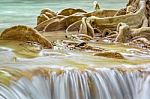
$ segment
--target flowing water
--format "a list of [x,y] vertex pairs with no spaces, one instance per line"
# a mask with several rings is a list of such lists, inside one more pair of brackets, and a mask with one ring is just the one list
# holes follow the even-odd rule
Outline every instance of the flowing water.
[[[4,40],[0,40],[0,99],[150,99],[150,69],[149,71],[150,63],[150,51],[145,50],[127,46],[119,44],[114,45],[110,44],[94,44],[94,46],[99,46],[102,48],[119,52],[126,58],[124,59],[116,59],[97,56],[93,56],[93,53],[89,51],[68,50],[60,46],[55,48],[52,50],[48,49],[48,50],[45,49],[41,51],[34,47],[26,45],[24,45],[24,42],[12,41]],[[18,24],[25,24],[30,26],[34,26],[36,22],[36,17],[40,12],[41,8],[49,8],[55,11],[68,7],[82,8],[88,11],[92,11],[92,0],[27,0],[0,0],[0,30],[10,26]],[[103,8],[116,9],[124,6],[126,1],[124,0],[98,0]]]
[[[1,30],[7,27],[19,24],[21,24],[35,26],[36,22],[36,18],[39,14],[41,9],[45,8],[49,8],[56,12],[64,8],[70,7],[81,8],[82,8],[88,11],[92,11],[93,9],[93,8],[92,4],[94,0],[0,0],[0,28]],[[124,6],[126,1],[124,0],[96,0],[99,1],[101,4],[103,9],[104,8],[111,8],[115,9],[120,8]]]
[[30,79],[23,77],[19,79],[19,80],[15,82],[11,82],[11,84],[9,87],[2,84],[1,83],[0,90],[1,99],[149,99],[150,95],[150,94],[148,94],[150,90],[150,76],[147,76],[148,73],[150,73],[149,70],[140,72],[141,71],[135,71],[122,73],[112,69],[112,70],[105,68],[100,68],[102,69],[89,70],[87,69],[83,71],[67,69],[63,70],[58,73],[59,72],[46,72],[45,75],[36,74],[36,76],[34,76]]
[[32,48],[27,46],[25,47],[18,42],[14,41],[1,41],[0,54],[0,99],[149,99],[150,95],[149,96],[150,86],[150,72],[149,68],[150,64],[150,53],[143,53],[140,49],[132,48],[128,48],[127,46],[117,45],[100,45],[104,48],[116,50],[123,53],[126,59],[115,59],[100,57],[92,56],[90,53],[77,51],[73,51],[65,49],[64,50],[59,47],[60,49],[55,48],[54,50],[43,50],[39,52],[30,52]]

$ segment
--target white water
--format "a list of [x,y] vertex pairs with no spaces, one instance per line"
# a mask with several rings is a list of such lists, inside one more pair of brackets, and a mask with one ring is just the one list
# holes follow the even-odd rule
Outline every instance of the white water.
[[[23,77],[16,81],[17,82],[12,81],[10,85],[7,86],[0,82],[0,99],[150,99],[150,81],[149,70],[146,72],[139,72],[139,71],[128,73],[121,73],[111,69],[102,68],[95,71],[87,70],[83,71],[75,70],[69,70],[65,69],[63,73],[59,74],[55,72],[49,72],[49,75],[45,76],[39,75],[34,76],[31,81],[27,78]],[[20,24],[24,24],[34,26],[35,24],[36,17],[40,12],[41,9],[47,7],[55,11],[68,7],[73,7],[82,8],[89,11],[93,9],[91,5],[94,0],[51,0],[13,0],[0,0],[0,28],[2,29],[13,25]],[[125,3],[121,1],[117,0],[96,0],[100,2],[103,8],[121,8]],[[17,66],[17,62],[16,64],[7,60],[11,58],[8,53],[3,55],[1,52],[1,57],[5,57],[4,59],[0,59],[1,60],[0,64],[1,66],[6,65],[13,65]],[[25,65],[30,65],[34,63],[32,59],[28,60]],[[55,58],[53,56],[53,61],[50,57],[51,63],[54,63]],[[77,60],[80,60],[80,55]],[[23,64],[19,59],[19,62]],[[41,62],[42,66],[44,64]],[[87,59],[89,58],[84,58]]]
[[[78,70],[65,70],[63,73],[59,74],[55,73],[57,72],[49,72],[49,75],[45,77],[41,75],[37,75],[32,78],[32,80],[30,80],[26,78],[22,78],[16,82],[12,82],[12,84],[8,87],[1,85],[0,88],[0,99],[149,99],[150,95],[149,93],[150,91],[150,76],[145,76],[143,77],[141,76],[146,74],[146,72],[142,72],[144,73],[138,71],[130,73],[122,73],[115,71],[117,70],[102,68],[94,71],[88,70],[84,70],[86,71],[82,72]],[[147,73],[150,73],[148,70]]]

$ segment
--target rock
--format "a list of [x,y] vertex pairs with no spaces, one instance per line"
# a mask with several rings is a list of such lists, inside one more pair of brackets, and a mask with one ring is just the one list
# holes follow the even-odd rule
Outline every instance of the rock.
[[42,10],[41,13],[42,14],[49,13],[54,16],[56,16],[56,13],[51,10],[47,8],[46,8]]
[[148,20],[148,25],[150,28],[150,0],[146,0],[146,16]]
[[75,35],[70,36],[74,39],[78,40],[89,41],[94,39],[92,37],[85,34],[79,34]]
[[51,43],[52,42],[50,42],[43,36],[37,31],[34,29],[26,26],[20,25],[16,26],[14,26],[10,28],[5,29],[2,33],[0,37],[1,39],[6,40],[13,40],[22,41],[24,42],[31,41],[39,43],[42,47],[47,48],[51,48],[53,47]]
[[36,30],[40,31],[44,31],[44,29],[48,24],[57,22],[64,18],[63,16],[57,16],[52,18],[51,18],[43,22],[42,22],[35,27]]
[[54,15],[48,12],[45,12],[45,15],[49,18],[56,17]]
[[37,25],[49,19],[49,17],[44,14],[41,14],[41,15],[37,17]]
[[126,43],[128,40],[129,39],[131,38],[130,28],[127,24],[123,23],[119,23],[117,27],[117,29],[119,33],[116,38],[115,42]]
[[77,9],[71,8],[67,8],[65,9],[61,10],[63,11],[58,12],[58,15],[62,15],[67,16],[77,13],[88,13],[82,9]]
[[117,52],[113,52],[105,51],[103,52],[99,52],[94,54],[94,56],[101,56],[109,58],[122,59],[124,59],[123,55]]
[[74,47],[79,47],[84,46],[88,43],[85,42],[82,42],[78,44]]
[[102,37],[105,37],[112,34],[112,31],[111,30],[106,28],[106,29],[103,30]]
[[117,13],[113,16],[117,16],[124,15],[126,14],[126,8],[123,8],[117,11]]
[[56,16],[56,13],[52,11],[49,9],[43,9],[40,14],[37,18],[37,25],[38,25],[43,22],[51,18]]
[[44,31],[47,32],[59,30],[63,30],[67,29],[67,27],[77,21],[81,20],[82,16],[77,16],[71,15],[73,16],[69,16],[62,18],[60,19],[62,20],[57,20],[48,24],[49,25],[45,26]]

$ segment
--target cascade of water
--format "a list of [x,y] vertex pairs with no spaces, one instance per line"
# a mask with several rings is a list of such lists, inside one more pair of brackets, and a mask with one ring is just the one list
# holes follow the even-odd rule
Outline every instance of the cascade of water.
[[114,69],[110,69],[102,68],[101,69],[91,70],[79,71],[81,70],[65,70],[61,73],[51,72],[49,72],[47,76],[40,75],[40,74],[33,76],[31,80],[25,77],[20,78],[17,82],[11,82],[11,85],[7,86],[2,84],[0,84],[0,99],[149,99],[150,95],[149,93],[150,91],[150,76],[148,75],[149,71],[145,72],[136,71],[132,72],[120,72]]

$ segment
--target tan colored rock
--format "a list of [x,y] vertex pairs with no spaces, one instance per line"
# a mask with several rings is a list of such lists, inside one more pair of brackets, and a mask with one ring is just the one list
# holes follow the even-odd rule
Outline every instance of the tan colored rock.
[[55,22],[59,22],[60,20],[64,19],[64,16],[57,16],[52,18],[51,18],[43,22],[42,22],[35,27],[36,30],[40,31],[44,31],[44,29],[47,25]]
[[114,32],[109,29],[108,30],[107,28],[103,30],[102,37],[104,37],[108,36],[112,34],[114,34]]
[[56,13],[51,10],[47,8],[46,8],[42,10],[41,9],[41,14],[49,13],[54,16],[56,16]]
[[66,28],[75,22],[81,20],[82,16],[78,16],[70,15],[72,16],[65,17],[60,20],[56,21],[53,22],[48,24],[44,29],[45,32],[47,32],[59,30],[63,30],[68,29]]
[[123,8],[117,11],[117,13],[113,16],[117,16],[124,15],[126,14],[126,8]]
[[85,13],[84,16],[86,17],[95,16],[101,18],[108,17],[112,17],[119,11],[117,10],[113,10],[109,9],[111,10],[105,9],[104,10],[96,11],[88,13]]
[[143,37],[149,40],[150,42],[150,27],[143,27],[136,29],[132,29],[131,31],[132,33],[133,38],[134,37],[138,36]]
[[90,17],[86,18],[88,17],[83,17],[82,19],[82,23],[80,27],[79,33],[88,35],[92,37],[95,37],[95,34],[94,29],[91,24],[91,23],[94,21],[90,19],[93,17]]
[[80,26],[82,22],[81,21],[80,19],[79,21],[77,21],[73,23],[67,27],[66,32],[67,33],[70,31],[79,31]]
[[41,15],[37,17],[37,25],[49,19],[49,17],[44,14],[41,14]]
[[109,58],[122,59],[124,59],[123,55],[117,52],[111,52],[105,51],[103,52],[99,52],[94,54],[94,56],[101,56]]
[[150,0],[146,0],[146,16],[148,20],[148,25],[150,28]]
[[142,37],[138,38],[132,41],[137,44],[137,43],[141,43],[146,45],[149,46],[150,46],[150,41],[148,39]]
[[[122,22],[122,23],[126,23],[128,25],[124,26],[121,26],[119,31],[120,31],[120,32],[116,40],[116,42],[120,42],[125,43],[128,39],[128,35],[130,40],[130,35],[127,34],[130,34],[130,30],[128,29],[133,28],[138,28],[142,26],[145,19],[145,2],[143,1],[136,5],[140,8],[134,13],[131,13],[123,15],[118,16],[102,17],[90,16],[92,17],[83,17],[82,20],[82,24],[81,24],[79,33],[83,33],[93,37],[95,37],[95,33],[94,28],[99,28],[97,29],[103,30],[107,28],[108,29],[112,31],[115,31],[118,24]],[[118,31],[118,28],[117,29]]]
[[54,15],[48,12],[45,12],[45,15],[49,18],[56,17]]
[[117,16],[107,17],[101,18],[97,17],[93,17],[93,16],[88,19],[92,20],[93,25],[94,24],[101,29],[105,29],[106,28],[114,30],[113,29],[115,30],[117,26],[120,22],[126,23],[128,25],[132,28],[138,28],[142,25],[145,18],[145,2],[143,1],[141,1],[139,7],[140,7],[138,11],[137,12],[133,14],[129,14]]
[[117,26],[119,34],[117,36],[115,40],[115,42],[118,42],[125,43],[130,39],[131,39],[130,27],[126,24],[125,23],[122,23],[118,24],[118,28]]
[[37,25],[38,25],[43,22],[50,19],[51,18],[55,17],[56,15],[56,13],[52,11],[51,10],[46,8],[47,9],[43,9],[40,14],[37,18]]
[[65,8],[67,9],[63,9],[62,11],[58,12],[58,15],[62,15],[67,16],[77,13],[88,13],[82,9],[69,8]]
[[127,6],[134,5],[138,5],[140,1],[141,0],[128,0]]
[[136,72],[144,72],[145,71],[143,67],[137,67],[131,68],[120,66],[121,67],[117,67],[114,69],[118,72],[122,73],[122,74],[126,73],[130,73],[133,72],[131,73]]
[[31,41],[39,43],[42,47],[47,48],[53,48],[53,45],[43,36],[37,31],[36,30],[26,26],[20,25],[16,26],[14,26],[10,28],[5,29],[2,33],[0,37],[1,39],[6,40],[13,40],[22,41],[24,42]]
[[78,40],[89,41],[94,39],[92,37],[85,34],[75,34],[77,35],[72,35],[72,38]]

